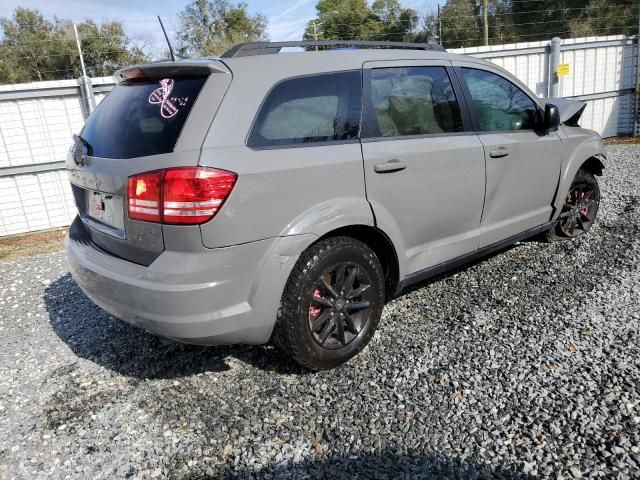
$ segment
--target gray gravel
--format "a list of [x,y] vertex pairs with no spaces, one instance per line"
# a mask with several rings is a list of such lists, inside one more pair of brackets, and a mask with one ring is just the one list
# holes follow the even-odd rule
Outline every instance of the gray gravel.
[[313,374],[293,366],[272,349],[257,347],[203,348],[164,344],[154,337],[122,323],[94,306],[68,276],[63,253],[52,253],[0,264],[0,478],[254,478],[640,478],[640,299],[640,146],[610,146],[599,221],[587,238],[558,244],[524,243],[474,265],[418,286],[386,306],[380,330],[364,353],[338,370]]

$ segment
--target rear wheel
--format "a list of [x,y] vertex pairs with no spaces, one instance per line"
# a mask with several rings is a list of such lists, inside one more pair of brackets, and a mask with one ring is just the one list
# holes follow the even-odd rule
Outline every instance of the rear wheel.
[[600,192],[597,180],[593,174],[585,170],[579,170],[570,188],[559,216],[554,226],[547,234],[548,241],[555,241],[565,239],[572,239],[582,235],[588,232],[594,223],[599,208],[600,198]]
[[283,294],[273,337],[277,346],[301,365],[316,370],[332,368],[350,359],[362,350],[371,339],[379,323],[384,303],[384,278],[382,268],[376,254],[363,243],[350,237],[334,237],[319,242],[304,252],[291,273]]

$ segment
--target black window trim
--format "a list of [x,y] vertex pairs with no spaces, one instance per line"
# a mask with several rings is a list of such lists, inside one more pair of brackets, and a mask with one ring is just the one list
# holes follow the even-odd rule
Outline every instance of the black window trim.
[[[352,69],[329,71],[325,71],[308,74],[296,75],[280,79],[270,88],[264,96],[255,114],[245,138],[245,145],[249,148],[255,151],[266,150],[277,150],[295,148],[305,148],[325,146],[331,146],[349,144],[360,143],[361,139],[363,114],[363,110],[362,101],[363,103],[362,92],[363,87],[362,80],[362,68],[357,69]],[[360,106],[360,116],[357,137],[346,140],[331,140],[315,142],[306,142],[290,143],[274,145],[251,145],[250,140],[261,113],[273,91],[279,86],[284,83],[291,80],[315,77],[334,74],[352,73],[355,72],[360,73],[360,93],[361,97]]]
[[[387,66],[383,65],[364,69],[362,92],[363,98],[360,131],[361,129],[361,143],[365,143],[387,141],[410,140],[417,139],[467,135],[475,133],[467,100],[465,96],[454,69],[450,64],[443,62],[442,64],[406,65],[399,64],[395,63]],[[367,137],[363,135],[363,128],[365,113],[371,109],[370,83],[372,70],[399,68],[444,68],[449,78],[460,110],[463,126],[463,130],[458,132],[447,132],[426,134],[410,135],[378,136]]]
[[460,85],[465,98],[465,102],[470,113],[474,133],[479,135],[491,133],[520,132],[537,132],[537,128],[519,129],[512,129],[506,130],[502,129],[490,130],[480,130],[479,115],[475,108],[469,88],[464,77],[463,69],[473,70],[477,70],[493,74],[508,82],[521,91],[523,95],[530,99],[535,106],[537,111],[538,116],[541,112],[541,107],[539,101],[533,98],[524,90],[518,85],[503,75],[491,69],[480,66],[455,65],[454,69],[457,80]]

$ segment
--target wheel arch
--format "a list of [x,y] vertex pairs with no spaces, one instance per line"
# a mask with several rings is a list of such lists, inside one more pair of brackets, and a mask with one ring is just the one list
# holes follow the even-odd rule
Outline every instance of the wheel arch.
[[600,137],[594,134],[585,139],[579,139],[579,143],[572,145],[573,141],[567,141],[568,147],[564,147],[566,156],[563,165],[560,179],[555,199],[553,203],[554,213],[551,220],[556,220],[559,214],[570,187],[577,173],[581,169],[585,169],[591,173],[598,176],[602,175],[605,167],[603,160],[606,158]]
[[598,176],[602,176],[605,166],[601,159],[601,155],[596,154],[590,157],[585,161],[582,164],[578,170],[582,169],[586,170],[594,175]]
[[359,224],[340,227],[328,232],[316,240],[316,243],[327,238],[339,236],[348,236],[360,241],[372,249],[379,259],[384,271],[387,297],[394,295],[400,280],[400,267],[397,252],[395,247],[388,235],[377,227]]

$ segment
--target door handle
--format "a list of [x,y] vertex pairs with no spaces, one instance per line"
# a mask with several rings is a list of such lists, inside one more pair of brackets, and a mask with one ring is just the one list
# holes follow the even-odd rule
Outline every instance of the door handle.
[[501,158],[507,156],[511,153],[511,149],[503,146],[496,149],[490,151],[490,157],[495,158]]
[[390,173],[400,171],[406,169],[408,165],[406,163],[396,159],[392,159],[384,163],[374,164],[374,171],[377,173]]

